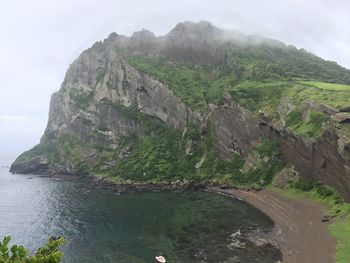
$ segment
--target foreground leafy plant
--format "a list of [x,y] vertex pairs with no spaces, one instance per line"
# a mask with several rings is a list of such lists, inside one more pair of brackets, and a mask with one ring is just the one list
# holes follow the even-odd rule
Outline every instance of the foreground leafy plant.
[[63,252],[59,248],[64,242],[64,238],[60,237],[61,238],[52,238],[43,246],[38,249],[36,253],[32,256],[28,255],[28,250],[22,246],[15,245],[9,246],[9,241],[10,243],[11,237],[6,235],[0,243],[0,263],[60,263],[63,256]]

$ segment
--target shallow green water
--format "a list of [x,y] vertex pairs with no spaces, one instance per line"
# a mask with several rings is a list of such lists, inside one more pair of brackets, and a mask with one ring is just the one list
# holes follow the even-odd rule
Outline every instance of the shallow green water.
[[[88,182],[70,181],[37,177],[38,176],[11,175],[4,169],[0,169],[0,236],[11,234],[14,242],[25,245],[32,249],[43,243],[51,236],[65,236],[67,242],[64,248],[66,263],[77,262],[119,262],[124,263],[153,262],[156,255],[163,254],[169,262],[262,262],[276,262],[280,255],[278,250],[269,246],[257,247],[244,238],[248,233],[257,229],[268,231],[273,227],[273,223],[269,218],[253,207],[241,201],[215,194],[202,192],[160,193],[139,193],[119,195],[111,191],[94,187]],[[240,230],[241,235],[230,236]]]

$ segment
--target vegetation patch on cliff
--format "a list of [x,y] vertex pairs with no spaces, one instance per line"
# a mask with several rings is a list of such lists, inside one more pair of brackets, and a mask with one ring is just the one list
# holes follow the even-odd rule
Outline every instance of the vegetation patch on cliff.
[[30,150],[20,155],[13,164],[16,164],[32,160],[34,158],[41,158],[49,163],[52,171],[58,171],[64,173],[86,173],[91,171],[91,167],[92,163],[89,163],[85,161],[86,153],[90,152],[93,153],[94,149],[98,149],[99,146],[84,142],[76,136],[68,134],[63,134],[57,137],[53,138],[44,136],[40,144],[36,145]]
[[330,119],[326,117],[326,115],[320,112],[314,110],[310,110],[307,112],[308,116],[306,121],[305,122],[302,115],[303,114],[299,111],[296,110],[291,112],[287,115],[286,122],[286,127],[290,128],[296,133],[308,138],[314,138],[318,136],[322,133],[322,128],[323,124],[327,122]]
[[[268,119],[273,123],[285,119],[284,126],[291,129],[296,133],[307,138],[314,138],[320,135],[323,131],[323,126],[330,122],[330,117],[316,107],[327,108],[331,111],[334,106],[334,110],[339,109],[350,103],[350,94],[343,94],[348,91],[335,92],[330,90],[322,90],[318,88],[300,84],[293,82],[271,82],[263,83],[247,81],[240,84],[230,91],[231,95],[239,104],[255,113],[260,117],[261,115]],[[294,108],[285,116],[280,115],[280,107],[288,108],[288,102],[290,108]],[[309,106],[314,103],[317,106]]]
[[194,109],[201,109],[206,106],[206,102],[216,103],[221,99],[223,91],[228,87],[234,86],[237,80],[236,74],[224,66],[220,67],[215,73],[210,66],[200,65],[194,67],[187,64],[172,61],[163,56],[139,55],[133,55],[127,60],[131,65],[137,69],[145,73],[153,76],[168,86],[177,96],[183,100],[186,105]]
[[350,85],[339,84],[333,83],[322,82],[314,81],[303,81],[300,83],[317,87],[321,89],[327,90],[338,91],[350,91]]
[[[282,98],[285,97],[290,98],[290,101],[297,106],[302,104],[307,101],[313,101],[327,105],[339,109],[350,103],[350,90],[334,92],[332,89],[321,89],[315,86],[305,84],[301,84],[296,81],[284,82],[286,81],[269,81],[265,82],[249,81],[244,81],[232,89],[231,93],[236,100],[243,106],[255,112],[260,110],[268,113],[275,112]],[[332,84],[336,86],[338,84]]]
[[[239,155],[234,155],[228,160],[219,159],[213,145],[212,133],[210,124],[201,128],[198,123],[188,122],[185,134],[166,125],[157,119],[143,114],[128,107],[107,102],[119,112],[131,119],[133,119],[142,124],[144,128],[141,136],[134,134],[120,138],[117,149],[113,149],[100,145],[94,145],[73,140],[70,136],[62,137],[55,145],[56,152],[60,151],[54,163],[63,162],[70,163],[72,167],[77,167],[80,171],[102,176],[110,180],[118,182],[159,182],[166,181],[187,180],[218,183],[232,185],[253,186],[262,186],[270,183],[274,174],[280,169],[280,165],[275,162],[265,161],[257,168],[248,172],[242,172],[244,161]],[[274,158],[278,153],[276,146],[272,141],[264,140],[255,149],[261,156],[267,160]],[[82,157],[89,148],[92,158],[87,161]],[[70,156],[70,160],[64,160]]]
[[82,109],[86,109],[93,98],[94,90],[90,89],[85,89],[76,87],[72,87],[69,92],[69,96],[73,103],[80,107]]
[[271,80],[278,80],[291,81],[297,78],[300,79],[325,81],[333,83],[350,84],[350,78],[349,71],[333,62],[324,60],[312,54],[307,52],[303,49],[297,49],[293,46],[287,46],[277,41],[267,41],[263,44],[259,40],[260,44],[251,43],[246,45],[234,45],[234,51],[228,53],[229,61],[233,61],[243,67],[245,79],[250,80],[262,81]]
[[232,158],[232,160],[221,160],[216,157],[213,146],[211,131],[210,127],[201,132],[199,124],[189,122],[187,129],[187,133],[183,134],[173,128],[166,125],[158,120],[120,105],[113,105],[119,110],[142,123],[145,128],[143,135],[139,137],[133,134],[122,138],[119,143],[119,149],[128,149],[128,153],[126,157],[118,161],[113,168],[105,173],[108,178],[118,181],[124,181],[128,180],[145,182],[150,181],[158,182],[163,181],[189,180],[200,181],[211,181],[229,172],[239,177],[243,163],[242,159],[237,156]]

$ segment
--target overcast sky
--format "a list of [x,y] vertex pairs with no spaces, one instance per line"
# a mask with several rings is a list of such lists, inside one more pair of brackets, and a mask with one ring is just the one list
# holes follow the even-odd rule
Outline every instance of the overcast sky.
[[152,31],[157,35],[167,34],[178,22],[207,20],[224,29],[238,30],[248,34],[258,34],[277,39],[312,52],[326,59],[335,61],[350,69],[350,0],[235,0],[175,0],[122,0],[0,0],[0,165],[12,161],[15,156],[38,143],[46,125],[51,94],[59,89],[68,65],[84,50],[95,42],[103,39],[113,32],[129,35],[133,32],[144,28]]

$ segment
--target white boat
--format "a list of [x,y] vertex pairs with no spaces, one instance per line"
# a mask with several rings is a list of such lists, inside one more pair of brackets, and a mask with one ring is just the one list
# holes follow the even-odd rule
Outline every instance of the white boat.
[[162,263],[166,263],[166,261],[165,257],[161,256],[157,256],[155,257],[156,261],[157,262]]

